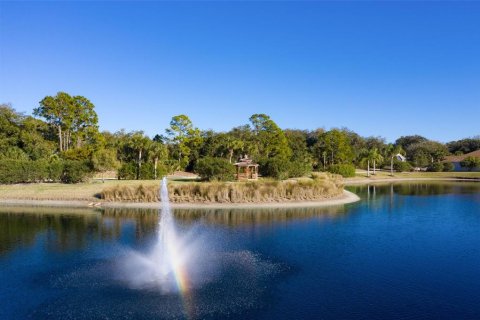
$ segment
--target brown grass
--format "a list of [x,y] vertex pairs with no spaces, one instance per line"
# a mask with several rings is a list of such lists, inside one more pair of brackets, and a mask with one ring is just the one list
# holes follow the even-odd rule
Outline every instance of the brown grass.
[[[328,174],[315,174],[312,178],[292,179],[284,181],[271,181],[267,180],[243,182],[200,182],[180,183],[169,184],[169,194],[171,202],[176,203],[262,203],[286,201],[296,201],[317,200],[335,197],[341,195],[343,191],[343,181],[340,176]],[[100,194],[101,198],[106,201],[147,202],[156,202],[160,201],[159,190],[159,186],[155,185],[145,185],[141,184],[136,186],[120,185],[105,188]]]

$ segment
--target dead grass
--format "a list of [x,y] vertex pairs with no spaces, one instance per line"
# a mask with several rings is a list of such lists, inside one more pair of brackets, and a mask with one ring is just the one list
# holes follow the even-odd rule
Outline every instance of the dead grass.
[[[246,182],[205,182],[173,183],[169,184],[169,194],[171,202],[176,203],[264,203],[286,201],[304,201],[325,199],[340,196],[343,191],[343,181],[340,176],[328,174],[318,174],[311,178],[293,179],[282,181],[272,181],[266,180]],[[101,199],[108,201],[141,202],[156,202],[160,201],[158,185],[145,185],[141,184],[136,186],[126,185],[119,185],[105,188],[100,194]]]

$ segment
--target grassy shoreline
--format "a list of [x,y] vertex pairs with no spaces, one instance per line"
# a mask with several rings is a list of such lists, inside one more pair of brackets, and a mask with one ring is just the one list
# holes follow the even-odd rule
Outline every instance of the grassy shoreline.
[[[159,203],[153,202],[137,202],[125,202],[117,201],[107,202],[97,197],[105,188],[119,186],[137,187],[141,185],[158,188],[160,182],[156,180],[141,180],[137,181],[123,180],[107,180],[103,183],[95,180],[87,183],[75,184],[45,183],[29,184],[0,185],[0,206],[11,205],[17,206],[26,205],[76,207],[100,206],[105,207],[123,206],[156,208]],[[392,178],[388,172],[379,172],[374,176],[367,178],[363,172],[359,172],[356,177],[344,179],[344,185],[359,185],[373,183],[382,183],[416,181],[480,181],[480,172],[458,172],[436,173],[425,172],[417,173],[395,173]],[[326,203],[330,200],[342,199],[344,195],[336,196],[315,200],[299,200],[283,201],[279,200],[267,202],[255,202],[245,203],[246,207],[268,206],[267,207],[288,205],[289,203],[297,206],[301,204],[318,206],[322,202]],[[214,204],[222,208],[230,203],[213,203],[183,202],[184,207],[207,207]],[[179,185],[189,183],[180,181],[171,181],[170,185]],[[231,206],[239,206],[239,203],[232,203]],[[176,206],[181,207],[183,203],[179,202]]]

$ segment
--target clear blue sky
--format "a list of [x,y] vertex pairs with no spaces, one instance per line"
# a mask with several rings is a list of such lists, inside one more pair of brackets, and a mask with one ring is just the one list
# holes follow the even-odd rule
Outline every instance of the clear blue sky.
[[101,129],[113,131],[120,129],[143,130],[148,134],[163,133],[173,115],[184,113],[201,129],[227,130],[234,126],[245,124],[252,113],[267,113],[283,128],[314,129],[318,127],[347,127],[365,136],[380,135],[391,141],[399,136],[417,133],[442,142],[480,134],[480,2],[210,2],[0,2],[0,102],[10,103],[18,110],[30,113],[43,97],[60,91],[87,96],[97,107]]

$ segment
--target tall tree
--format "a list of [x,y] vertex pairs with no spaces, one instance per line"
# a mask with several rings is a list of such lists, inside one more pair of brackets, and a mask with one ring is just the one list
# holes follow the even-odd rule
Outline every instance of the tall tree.
[[314,149],[317,159],[321,159],[323,156],[323,152],[326,152],[330,164],[335,164],[350,163],[353,161],[354,155],[347,133],[341,130],[337,129],[333,129],[323,133],[319,136],[317,144]]
[[173,117],[170,123],[170,128],[166,129],[166,132],[169,138],[170,143],[173,147],[174,154],[176,154],[178,161],[184,169],[188,164],[192,153],[192,149],[197,150],[200,145],[202,141],[199,129],[194,127],[189,117],[185,115],[178,115]]
[[271,158],[275,157],[281,159],[289,159],[292,152],[289,146],[288,141],[283,131],[267,114],[255,114],[250,117],[251,126],[254,137],[254,143],[256,144],[256,148],[258,152],[257,156],[264,158]]
[[157,175],[158,163],[160,159],[162,159],[166,160],[168,156],[168,151],[165,145],[159,142],[154,141],[150,144],[148,152],[150,158],[153,159],[154,165],[154,177],[155,181],[157,179]]
[[143,157],[151,142],[151,141],[148,137],[144,135],[143,131],[137,131],[130,134],[129,141],[128,143],[130,148],[136,152],[137,156],[137,169],[136,178],[138,181],[140,174],[140,172],[142,164]]
[[94,110],[94,106],[87,98],[80,96],[71,96],[64,92],[58,92],[56,96],[48,96],[41,100],[38,107],[34,109],[34,115],[44,118],[51,125],[57,130],[59,151],[67,151],[73,144],[75,138],[75,147],[81,147],[82,141],[86,141],[94,135],[98,133],[98,116]]

